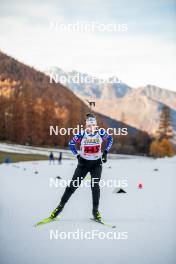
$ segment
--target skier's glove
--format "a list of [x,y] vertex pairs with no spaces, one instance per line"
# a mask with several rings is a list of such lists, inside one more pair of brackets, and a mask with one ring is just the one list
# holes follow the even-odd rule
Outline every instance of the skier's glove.
[[103,164],[104,163],[108,162],[107,161],[107,152],[108,154],[107,150],[104,150],[102,157]]

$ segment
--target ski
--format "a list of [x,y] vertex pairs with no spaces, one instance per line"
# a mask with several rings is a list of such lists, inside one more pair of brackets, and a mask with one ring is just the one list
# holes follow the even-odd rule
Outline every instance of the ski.
[[56,221],[58,221],[62,218],[53,218],[49,217],[47,218],[46,218],[36,223],[34,226],[37,227],[37,226],[46,224]]
[[95,222],[103,225],[111,228],[116,228],[116,226],[114,225],[109,224],[101,220],[102,221],[97,220],[93,218],[91,218],[89,219]]
[[[61,220],[61,216],[60,218],[54,218],[54,219],[50,217],[46,218],[38,222],[34,225],[36,227],[42,225],[47,224],[52,222]],[[116,226],[114,225],[109,224],[101,220],[101,221],[96,220],[96,219],[91,218],[89,219],[99,224],[101,224],[108,227],[112,228],[116,228]]]

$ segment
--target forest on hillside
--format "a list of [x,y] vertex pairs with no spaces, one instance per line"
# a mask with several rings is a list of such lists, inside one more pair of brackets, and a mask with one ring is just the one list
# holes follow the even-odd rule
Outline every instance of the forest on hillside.
[[[42,73],[30,67],[23,64],[1,52],[0,53],[0,136],[0,140],[23,144],[38,146],[52,146],[67,147],[70,136],[54,135],[50,136],[49,130],[50,126],[57,126],[67,128],[71,127],[73,128],[80,124],[85,124],[85,117],[89,110],[88,106],[86,105],[67,88],[60,84],[49,83],[49,77]],[[114,137],[114,143],[112,148],[112,152],[116,153],[137,154],[148,154],[151,137],[145,132],[130,127],[126,124],[121,123],[104,116],[96,113],[99,126],[107,128],[108,126],[117,127],[127,126],[130,132],[127,136],[118,136]]]

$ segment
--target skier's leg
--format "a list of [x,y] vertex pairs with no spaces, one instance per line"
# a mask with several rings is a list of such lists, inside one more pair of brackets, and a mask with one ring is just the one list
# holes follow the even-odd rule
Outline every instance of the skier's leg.
[[81,183],[82,179],[84,179],[88,171],[88,169],[86,167],[79,164],[78,165],[75,171],[72,179],[69,185],[70,186],[67,186],[63,195],[61,199],[61,204],[64,205],[65,205],[65,204],[69,199],[74,192],[79,186]]
[[100,195],[100,189],[99,182],[101,178],[102,169],[102,165],[101,160],[95,167],[94,166],[92,170],[90,170],[91,178],[91,188],[92,192],[93,208],[93,212],[97,212],[98,211]]
[[53,218],[57,217],[58,214],[63,210],[64,206],[74,192],[78,187],[80,185],[81,181],[86,175],[88,171],[89,170],[85,167],[87,166],[83,166],[79,164],[78,165],[75,171],[72,179],[69,185],[70,186],[67,186],[63,195],[61,199],[60,203],[56,208],[51,214],[51,218]]

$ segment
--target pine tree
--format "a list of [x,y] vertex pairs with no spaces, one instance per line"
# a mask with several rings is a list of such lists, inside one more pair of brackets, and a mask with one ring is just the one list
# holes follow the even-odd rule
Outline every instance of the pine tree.
[[174,134],[171,118],[171,114],[170,109],[168,106],[164,105],[162,109],[161,115],[160,116],[159,127],[157,131],[157,136],[161,141],[164,138],[169,139],[173,138]]

